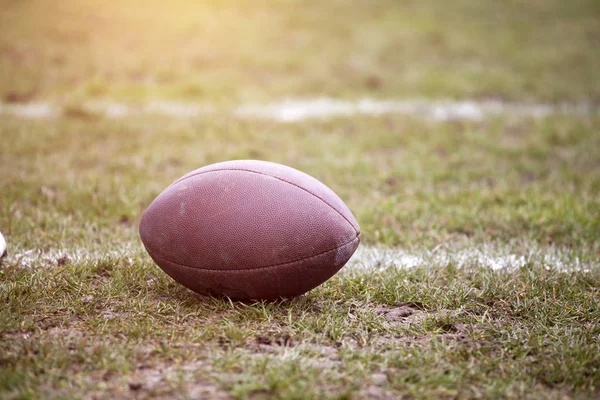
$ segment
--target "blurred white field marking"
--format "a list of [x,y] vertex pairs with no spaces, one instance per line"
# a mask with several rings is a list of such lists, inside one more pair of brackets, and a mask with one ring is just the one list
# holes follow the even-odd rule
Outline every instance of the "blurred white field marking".
[[4,114],[11,115],[25,119],[41,119],[56,116],[58,110],[49,103],[34,103],[12,104],[0,104],[0,115]]
[[509,248],[491,244],[485,244],[480,246],[457,249],[409,250],[372,246],[360,246],[344,270],[349,271],[382,271],[392,269],[407,269],[421,267],[444,267],[452,265],[457,268],[485,267],[495,270],[510,270],[528,266],[535,267],[540,267],[568,272],[575,271],[589,272],[593,269],[600,268],[600,260],[583,261],[569,250],[553,247],[540,247],[534,244],[528,246],[526,251],[517,252]]
[[436,121],[459,120],[481,120],[488,116],[507,115],[541,118],[554,114],[585,115],[593,112],[594,108],[588,105],[565,104],[561,105],[539,104],[527,104],[505,103],[497,101],[463,101],[441,100],[412,99],[400,100],[387,100],[363,99],[356,101],[350,101],[338,100],[324,97],[315,99],[290,99],[279,102],[262,105],[246,105],[238,107],[233,114],[239,117],[252,117],[268,119],[284,122],[293,122],[312,119],[361,115],[375,115],[394,114],[416,116]]
[[97,249],[87,249],[82,247],[70,248],[58,248],[47,250],[33,249],[17,252],[13,254],[9,253],[6,259],[7,262],[23,268],[57,266],[62,264],[71,263],[79,264],[90,263],[95,264],[105,262],[109,263],[114,262],[124,263],[131,265],[141,257],[144,253],[143,248],[129,244],[118,247],[113,247],[108,251]]
[[195,103],[189,103],[162,101],[156,101],[143,105],[130,105],[123,103],[115,103],[99,102],[89,103],[84,106],[97,113],[102,114],[109,118],[122,118],[135,115],[159,115],[184,119],[197,117],[214,113],[215,109],[210,105]]
[[[566,272],[600,270],[600,260],[592,256],[582,259],[568,249],[555,247],[541,247],[535,244],[519,246],[520,251],[496,244],[485,244],[472,247],[463,247],[459,249],[448,249],[444,248],[412,250],[375,246],[360,246],[343,271],[348,272],[373,272],[397,269],[423,268],[441,268],[451,266],[462,269],[481,267],[497,270],[510,270],[526,267],[540,267]],[[130,243],[112,247],[110,251],[105,251],[98,248],[88,249],[80,247],[73,248],[53,249],[45,251],[34,249],[9,253],[5,261],[23,268],[50,267],[68,263],[82,264],[113,263],[132,265],[145,259],[150,260],[141,245]]]
[[[393,100],[381,100],[366,98],[354,101],[322,97],[310,99],[286,99],[282,101],[265,104],[246,104],[223,111],[239,118],[264,119],[290,123],[313,119],[321,119],[337,117],[350,117],[358,115],[384,115],[391,114],[413,116],[435,121],[464,120],[476,121],[495,116],[508,116],[542,118],[555,114],[578,115],[586,115],[599,112],[600,108],[590,104],[558,104],[508,103],[497,101],[469,101],[413,99]],[[182,119],[214,114],[221,109],[211,104],[164,101],[156,101],[145,104],[132,104],[104,101],[92,101],[81,105],[82,109],[110,118],[123,118],[139,115],[159,115]],[[0,114],[11,115],[26,119],[46,118],[60,116],[66,109],[59,104],[43,103],[29,103],[25,104],[0,104]]]

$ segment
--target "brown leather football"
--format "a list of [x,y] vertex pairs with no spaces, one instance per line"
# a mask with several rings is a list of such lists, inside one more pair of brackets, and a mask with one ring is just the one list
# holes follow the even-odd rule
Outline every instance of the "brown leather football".
[[139,230],[142,242],[153,260],[172,278],[198,293],[225,296],[235,300],[288,298],[305,293],[329,279],[347,262],[360,243],[360,228],[350,210],[334,192],[318,180],[293,168],[270,162],[251,160],[236,160],[209,165],[191,172],[171,184],[154,200],[142,216]]

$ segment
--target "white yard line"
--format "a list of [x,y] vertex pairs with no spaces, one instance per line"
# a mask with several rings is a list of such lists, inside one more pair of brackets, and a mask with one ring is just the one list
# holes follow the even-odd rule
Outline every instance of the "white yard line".
[[84,106],[92,111],[102,114],[109,118],[121,118],[138,115],[159,115],[182,119],[192,118],[215,113],[215,108],[210,105],[195,103],[174,102],[166,101],[155,101],[142,105],[135,105],[123,103],[113,103],[101,102],[89,103]]
[[13,251],[9,250],[6,258],[6,262],[24,268],[35,268],[56,266],[64,262],[75,263],[124,262],[131,265],[144,254],[143,249],[131,244],[127,244],[120,247],[114,247],[109,251],[103,251],[96,249],[87,249],[82,247],[68,248],[54,248],[49,250],[35,249],[30,249],[22,251]]
[[[350,117],[358,115],[386,115],[391,114],[413,116],[435,121],[462,120],[478,121],[489,117],[504,116],[542,118],[558,114],[582,116],[599,112],[599,108],[589,104],[562,104],[508,103],[496,101],[404,99],[400,100],[381,100],[366,98],[353,101],[321,97],[320,98],[290,99],[264,104],[246,104],[224,111],[236,117],[247,119],[263,119],[289,123],[313,119],[322,119],[338,117]],[[105,101],[84,103],[82,108],[109,118],[122,118],[139,115],[161,115],[181,119],[198,117],[214,114],[218,107],[208,104],[161,101],[156,101],[141,105]],[[0,104],[0,114],[11,115],[25,119],[40,119],[60,116],[66,110],[60,104],[42,103],[28,103],[24,104]]]
[[588,272],[593,269],[600,268],[600,260],[592,261],[583,261],[567,249],[552,247],[543,247],[533,244],[526,247],[528,250],[524,252],[517,252],[507,247],[491,244],[485,244],[479,246],[456,249],[410,250],[372,246],[361,246],[348,264],[347,270],[386,270],[391,268],[406,269],[420,267],[442,267],[451,265],[460,268],[467,268],[479,266],[496,270],[510,270],[528,266],[565,271],[579,271]]
[[279,102],[262,105],[245,105],[237,108],[233,114],[242,117],[252,117],[268,119],[283,122],[293,122],[312,119],[361,115],[376,115],[393,114],[415,116],[437,121],[458,120],[481,120],[487,117],[502,115],[541,118],[554,114],[586,115],[592,112],[592,108],[584,105],[519,104],[494,101],[463,101],[412,99],[400,100],[387,100],[363,99],[356,101],[347,101],[328,98],[304,99],[290,99]]
[[4,104],[0,103],[0,117],[2,114],[11,115],[25,119],[40,119],[53,117],[57,115],[57,109],[48,103],[35,103],[13,104]]
[[[518,248],[527,250],[517,251],[506,246],[491,243],[469,247],[463,247],[458,249],[438,248],[432,250],[422,249],[406,249],[375,246],[361,246],[342,271],[349,272],[365,272],[382,271],[390,269],[406,269],[422,267],[428,268],[453,266],[459,268],[485,267],[495,270],[510,270],[525,267],[540,267],[568,272],[577,271],[587,272],[600,269],[600,260],[592,258],[582,260],[567,249],[555,247],[541,247],[535,244],[522,245]],[[48,267],[59,265],[61,258],[65,261],[79,263],[116,262],[132,265],[147,257],[141,245],[129,243],[105,252],[98,249],[73,248],[55,249],[44,251],[36,249],[13,252],[9,250],[6,262],[25,268]]]

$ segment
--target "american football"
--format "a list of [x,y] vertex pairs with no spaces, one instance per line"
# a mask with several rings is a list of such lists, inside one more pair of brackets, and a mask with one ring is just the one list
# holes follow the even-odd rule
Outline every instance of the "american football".
[[324,282],[341,269],[357,248],[360,241],[360,228],[350,210],[334,192],[318,180],[293,168],[270,162],[250,160],[239,160],[214,164],[193,171],[179,179],[162,192],[142,215],[139,231],[145,248],[156,263],[175,280],[198,293],[225,296],[235,300],[288,298],[302,294]]

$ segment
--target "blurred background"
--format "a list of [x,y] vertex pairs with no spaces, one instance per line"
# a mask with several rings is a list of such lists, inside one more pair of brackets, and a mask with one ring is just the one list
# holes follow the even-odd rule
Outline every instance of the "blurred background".
[[596,0],[455,1],[425,0],[383,0],[375,2],[362,0],[302,1],[297,0],[121,1],[68,0],[57,2],[42,0],[1,0],[0,5],[0,94],[6,103],[49,98],[71,101],[103,97],[133,101],[158,97],[212,102],[250,101],[284,97],[324,95],[338,97],[362,96],[491,98],[508,100],[595,101],[600,100],[600,51],[600,6]]

